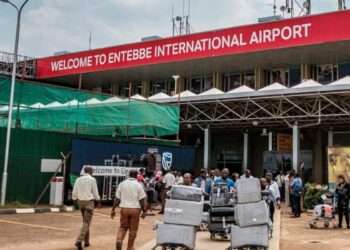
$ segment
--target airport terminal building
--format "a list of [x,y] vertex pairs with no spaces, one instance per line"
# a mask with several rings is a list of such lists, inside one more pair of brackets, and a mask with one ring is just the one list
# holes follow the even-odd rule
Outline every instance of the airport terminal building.
[[[255,175],[261,175],[264,169],[285,170],[303,168],[311,179],[318,182],[327,182],[327,146],[350,146],[350,76],[350,10],[340,11],[229,28],[205,32],[91,50],[37,59],[33,61],[35,74],[34,81],[127,97],[180,106],[180,135],[181,145],[197,147],[198,168],[228,167],[233,171],[242,171],[249,167]],[[174,75],[180,76],[175,85]]]

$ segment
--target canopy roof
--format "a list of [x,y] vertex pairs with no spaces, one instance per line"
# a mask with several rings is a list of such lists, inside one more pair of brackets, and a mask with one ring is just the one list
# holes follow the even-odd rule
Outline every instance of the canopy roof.
[[150,97],[149,96],[149,100],[157,99],[166,98],[170,97],[170,96],[164,93],[160,92],[160,93],[154,95]]
[[[122,100],[116,97],[106,96],[44,85],[40,85],[22,82],[16,82],[13,115],[13,125],[19,127],[27,129],[48,130],[83,134],[133,136],[158,136],[173,135],[178,133],[179,123],[179,111],[178,107],[170,105],[163,105],[151,102],[142,101],[131,99]],[[0,127],[7,127],[8,107],[8,98],[10,90],[10,79],[4,78],[0,78]]]
[[311,79],[309,80],[308,80],[296,85],[297,86],[295,86],[291,88],[299,88],[314,87],[318,87],[323,85]]
[[276,82],[263,88],[258,90],[259,91],[277,90],[287,89],[287,87],[279,83]]
[[210,89],[206,91],[199,94],[199,95],[204,96],[208,95],[223,94],[224,92],[216,88],[211,88],[213,89]]
[[[180,93],[180,98],[183,97],[195,96],[198,95],[188,90],[186,90]],[[177,95],[172,96],[172,98],[178,98],[179,94],[175,94]]]
[[239,93],[250,92],[254,92],[255,90],[245,85],[243,85],[239,87],[228,92],[226,93]]

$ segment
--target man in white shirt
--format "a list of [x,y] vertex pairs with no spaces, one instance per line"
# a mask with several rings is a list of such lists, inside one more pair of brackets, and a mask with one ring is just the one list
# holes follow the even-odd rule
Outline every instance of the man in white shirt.
[[271,193],[273,198],[273,203],[270,207],[270,218],[273,223],[274,214],[275,210],[275,204],[280,210],[280,193],[278,188],[278,184],[274,181],[273,182],[273,177],[271,172],[267,172],[265,176],[265,177],[267,184],[267,189],[272,192]]
[[145,219],[146,209],[146,194],[142,185],[136,179],[138,174],[136,170],[131,170],[128,179],[119,184],[116,192],[116,196],[111,213],[111,218],[114,219],[115,215],[115,209],[118,205],[121,209],[120,216],[120,226],[118,232],[116,246],[116,250],[122,250],[122,245],[127,232],[129,230],[129,237],[128,241],[127,250],[134,250],[133,246],[136,238],[139,224],[140,216]]
[[175,185],[175,177],[172,173],[171,170],[168,170],[166,175],[164,177],[162,181],[164,187],[162,195],[162,208],[159,214],[164,214],[164,211],[167,194],[169,190],[170,190],[173,185]]
[[285,194],[284,196],[285,192],[285,185],[284,176],[282,172],[282,170],[281,172],[279,169],[278,174],[275,179],[278,185],[278,186],[280,193],[281,198],[281,202],[284,202]]
[[239,178],[242,179],[247,179],[252,178],[250,179],[254,178],[251,174],[251,172],[248,168],[245,172],[246,173]]
[[82,247],[82,243],[84,240],[84,246],[86,247],[90,246],[89,237],[90,236],[89,231],[89,227],[91,223],[94,208],[96,200],[99,209],[101,207],[100,198],[98,191],[96,179],[93,176],[92,178],[93,170],[91,167],[85,167],[84,170],[85,174],[77,179],[74,185],[72,195],[73,200],[78,202],[81,213],[83,217],[83,224],[79,235],[76,241],[75,245],[78,250],[84,249]]
[[182,172],[181,171],[177,172],[177,174],[175,180],[175,184],[178,185],[183,184],[184,180],[183,175],[182,177]]

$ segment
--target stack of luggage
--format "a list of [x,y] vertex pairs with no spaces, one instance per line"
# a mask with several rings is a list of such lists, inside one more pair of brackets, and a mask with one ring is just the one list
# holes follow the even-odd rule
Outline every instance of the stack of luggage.
[[172,186],[170,193],[170,199],[166,200],[163,223],[160,223],[157,228],[157,238],[156,242],[158,246],[169,246],[167,245],[185,247],[189,249],[194,249],[195,245],[197,228],[201,225],[202,219],[203,204],[202,199],[202,190],[198,188],[179,185]]
[[252,179],[241,179],[237,181],[237,201],[238,203],[235,207],[235,225],[231,225],[231,245],[232,249],[245,247],[248,246],[255,246],[262,247],[267,249],[269,241],[269,233],[268,229],[269,219],[269,211],[266,202],[261,197],[261,191],[259,179],[256,178]]
[[216,235],[220,236],[223,238],[227,238],[227,230],[226,230],[228,226],[234,223],[234,209],[233,207],[235,198],[235,194],[230,191],[229,187],[225,184],[216,184],[212,189],[210,196],[210,201],[211,207],[209,216],[210,216],[208,228],[212,239],[214,239]]

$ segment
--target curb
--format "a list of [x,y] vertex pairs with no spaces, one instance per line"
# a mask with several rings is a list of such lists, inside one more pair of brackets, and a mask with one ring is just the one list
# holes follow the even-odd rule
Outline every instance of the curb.
[[30,208],[12,209],[0,209],[0,214],[24,214],[41,213],[49,213],[68,212],[73,212],[75,208],[71,207],[60,207],[58,208]]

